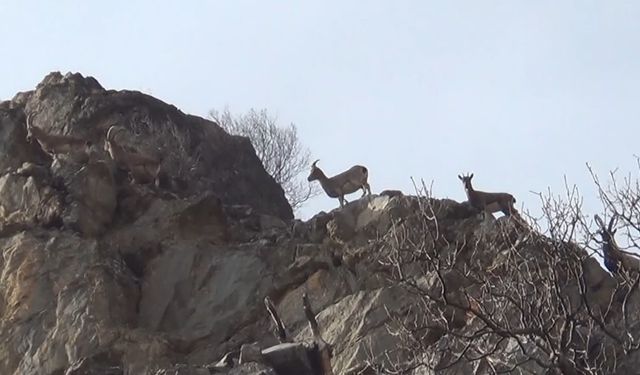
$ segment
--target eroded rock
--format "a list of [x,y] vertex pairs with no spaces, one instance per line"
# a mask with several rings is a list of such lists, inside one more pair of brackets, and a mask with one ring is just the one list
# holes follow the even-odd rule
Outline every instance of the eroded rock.
[[[482,217],[467,204],[444,199],[408,196],[394,190],[366,197],[306,221],[294,220],[281,188],[266,174],[247,139],[230,136],[213,123],[184,113],[154,98],[136,92],[104,90],[96,80],[76,74],[51,74],[33,91],[22,93],[0,107],[0,373],[10,375],[33,374],[281,374],[307,366],[304,360],[312,335],[299,304],[302,295],[310,296],[323,338],[333,347],[333,371],[337,374],[374,373],[374,367],[400,363],[414,354],[427,366],[417,367],[413,374],[430,373],[432,367],[449,363],[458,344],[449,329],[460,335],[471,335],[483,328],[482,321],[468,309],[482,294],[483,284],[460,277],[466,270],[483,270],[490,281],[510,277],[507,266],[514,261],[514,248],[526,238],[509,218]],[[128,128],[130,147],[152,147],[166,154],[162,167],[167,175],[185,182],[180,189],[131,182],[126,171],[114,166],[102,149],[106,129],[115,124]],[[580,306],[579,287],[585,287],[594,312],[610,311],[606,323],[610,329],[624,329],[620,314],[624,288],[612,293],[624,281],[613,278],[593,260],[584,261],[584,282],[562,285],[561,294],[573,307]],[[46,155],[37,145],[25,142],[24,115],[36,112],[38,125],[51,134],[68,134],[91,141],[95,146],[85,160]],[[524,358],[505,354],[522,346],[537,354],[535,342],[508,339],[501,343],[507,350],[475,362],[463,360],[448,369],[449,373],[487,372],[492,365],[504,369]],[[281,344],[271,334],[271,322],[262,303],[265,296],[272,298],[295,343]],[[400,323],[427,322],[420,332],[424,352],[410,352],[403,347]],[[522,266],[550,267],[540,255],[543,239],[517,254]],[[611,339],[595,326],[592,332],[579,332],[599,350]],[[637,320],[638,293],[626,301],[630,318]],[[408,252],[409,263],[400,270],[395,262],[398,248]],[[425,265],[436,254],[444,267],[438,274]],[[463,307],[442,306],[434,301],[444,298]],[[542,372],[538,364],[527,363],[526,371]],[[626,363],[622,368],[632,371],[635,366]],[[623,360],[635,361],[632,353]]]

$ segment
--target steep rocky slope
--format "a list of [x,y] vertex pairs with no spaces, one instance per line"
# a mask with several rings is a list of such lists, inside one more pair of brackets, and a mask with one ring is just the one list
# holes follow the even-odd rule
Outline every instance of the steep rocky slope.
[[[246,363],[226,369],[213,366],[228,352],[234,359],[243,344],[256,343],[261,349],[276,344],[262,298],[270,296],[292,336],[301,341],[312,338],[299,302],[305,292],[310,298],[325,339],[333,346],[333,367],[336,374],[377,373],[405,364],[400,373],[488,373],[497,370],[526,373],[549,373],[566,368],[564,353],[573,353],[572,362],[586,361],[580,338],[566,338],[566,351],[545,352],[546,346],[531,338],[538,333],[496,334],[506,340],[495,343],[495,335],[488,337],[485,346],[496,345],[500,350],[451,360],[460,344],[456,338],[488,329],[484,308],[496,302],[488,299],[486,280],[497,285],[520,280],[506,264],[552,271],[561,290],[558,298],[572,301],[587,297],[592,311],[608,311],[600,326],[591,327],[589,349],[605,351],[609,337],[602,332],[617,332],[621,316],[612,298],[619,283],[577,247],[556,245],[508,219],[481,218],[465,204],[447,200],[401,196],[377,195],[350,203],[343,209],[319,214],[306,222],[294,221],[282,191],[265,172],[247,140],[228,135],[212,122],[191,116],[142,93],[104,90],[93,78],[52,73],[34,91],[18,94],[12,101],[0,103],[0,286],[0,374],[274,374],[266,363]],[[163,150],[166,172],[182,182],[164,187],[134,184],[110,162],[102,147],[107,128],[116,123],[130,130],[132,145]],[[32,113],[34,124],[54,134],[70,134],[93,142],[87,155],[50,157],[35,143],[26,142],[25,117]],[[579,278],[563,271],[566,263],[542,264],[549,248],[582,257]],[[638,361],[632,353],[616,357],[616,371],[624,373]],[[418,320],[428,323],[413,332],[401,329]],[[569,320],[581,323],[584,312],[580,306]],[[626,300],[632,311],[638,305],[636,297]],[[525,318],[512,314],[514,328]],[[487,277],[473,284],[471,275]],[[445,295],[447,304],[437,303]]]

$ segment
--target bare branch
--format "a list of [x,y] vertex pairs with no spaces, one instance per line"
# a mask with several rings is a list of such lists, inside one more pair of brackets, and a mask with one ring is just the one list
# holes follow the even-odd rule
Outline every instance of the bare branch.
[[300,142],[295,124],[287,126],[279,126],[276,118],[269,115],[266,109],[259,110],[251,109],[244,114],[234,115],[227,109],[221,112],[211,110],[208,116],[229,133],[249,138],[266,171],[281,185],[288,200],[294,210],[300,208],[306,201],[320,193],[318,186],[308,183],[302,174],[307,170],[310,163],[310,152]]

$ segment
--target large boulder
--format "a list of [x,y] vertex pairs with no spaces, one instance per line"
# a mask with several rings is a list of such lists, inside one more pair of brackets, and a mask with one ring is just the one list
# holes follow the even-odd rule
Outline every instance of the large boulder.
[[[288,220],[293,217],[291,208],[286,200],[282,188],[266,173],[251,144],[247,138],[230,135],[213,122],[194,116],[186,115],[173,106],[140,92],[106,90],[93,78],[75,74],[51,73],[37,86],[36,90],[19,96],[20,103],[24,102],[24,113],[33,114],[32,123],[50,134],[63,134],[84,139],[92,143],[95,158],[106,158],[103,148],[106,132],[111,125],[120,125],[134,135],[128,139],[130,145],[141,149],[154,150],[163,155],[162,167],[165,173],[183,182],[184,194],[197,194],[207,191],[215,193],[226,204],[247,204],[262,213],[269,214]],[[24,150],[25,146],[21,144],[25,130],[21,125],[24,117],[16,114],[14,109],[0,112],[4,130],[0,134],[0,148]],[[23,152],[15,155],[11,161],[3,161],[8,166],[20,165],[30,154]]]
[[62,219],[64,198],[62,192],[49,185],[47,180],[37,174],[25,173],[23,168],[16,172],[8,173],[0,177],[0,227],[9,229],[14,228],[23,229],[29,226],[40,225],[45,227],[60,226]]
[[66,185],[67,203],[63,217],[64,224],[89,237],[94,237],[104,233],[112,222],[116,212],[117,202],[117,187],[111,166],[106,161],[92,161],[81,167],[76,166],[60,165],[54,172],[54,176],[60,176],[68,181]]

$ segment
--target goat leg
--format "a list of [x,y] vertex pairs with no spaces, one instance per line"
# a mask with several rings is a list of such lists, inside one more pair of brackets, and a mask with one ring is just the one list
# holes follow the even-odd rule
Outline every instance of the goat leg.
[[338,197],[340,201],[340,206],[341,208],[345,206],[344,205],[348,203],[348,202],[344,197],[344,195],[341,195]]

